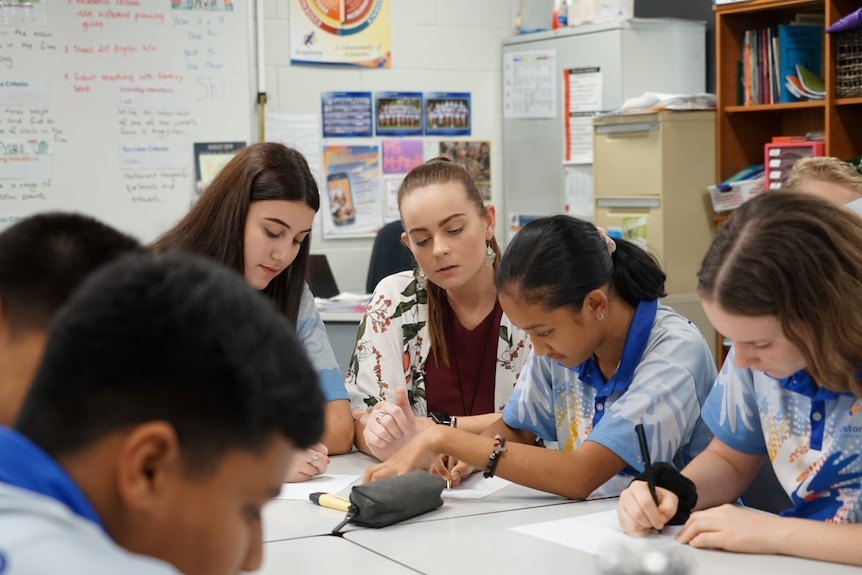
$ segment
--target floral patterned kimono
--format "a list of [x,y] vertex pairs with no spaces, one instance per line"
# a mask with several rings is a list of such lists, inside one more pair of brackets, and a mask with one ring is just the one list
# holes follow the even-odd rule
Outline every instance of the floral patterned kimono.
[[[367,409],[382,400],[394,401],[394,390],[399,386],[406,386],[410,403],[416,416],[428,416],[425,386],[425,363],[430,353],[427,323],[427,292],[419,287],[413,273],[408,271],[386,277],[378,284],[358,330],[356,348],[350,361],[346,382],[352,409]],[[504,313],[501,317],[497,347],[494,403],[498,412],[502,410],[513,390],[531,346],[529,339],[524,331],[514,327]]]

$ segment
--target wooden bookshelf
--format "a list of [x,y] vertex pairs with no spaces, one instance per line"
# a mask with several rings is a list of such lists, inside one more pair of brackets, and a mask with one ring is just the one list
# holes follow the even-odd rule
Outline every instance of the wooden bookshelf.
[[[836,98],[835,41],[830,34],[825,34],[823,70],[826,93],[825,100],[746,106],[737,101],[737,66],[743,54],[745,30],[766,28],[791,22],[797,13],[819,13],[824,15],[826,28],[860,7],[859,0],[750,0],[714,7],[716,22],[716,95],[717,99],[716,154],[716,173],[720,182],[746,167],[763,161],[763,146],[775,135],[803,135],[807,132],[823,130],[825,135],[825,154],[846,159],[862,154],[862,98]],[[717,334],[717,363],[722,364],[728,350],[722,335]]]

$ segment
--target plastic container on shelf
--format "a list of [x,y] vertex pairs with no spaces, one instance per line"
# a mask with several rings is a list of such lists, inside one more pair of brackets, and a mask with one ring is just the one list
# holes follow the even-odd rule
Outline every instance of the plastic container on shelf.
[[759,177],[754,179],[728,183],[723,183],[708,187],[713,208],[716,213],[728,211],[738,208],[746,201],[763,192],[764,188],[764,177]]

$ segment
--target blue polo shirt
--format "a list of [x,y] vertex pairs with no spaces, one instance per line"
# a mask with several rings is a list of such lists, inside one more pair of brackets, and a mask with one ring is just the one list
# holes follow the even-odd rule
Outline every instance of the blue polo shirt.
[[717,438],[730,447],[743,453],[768,455],[780,483],[791,499],[793,506],[781,515],[844,523],[862,523],[862,400],[849,393],[837,393],[818,386],[804,369],[784,379],[777,379],[759,371],[737,368],[734,363],[735,352],[732,348],[721,370],[715,387],[704,406],[703,417]]
[[671,462],[680,469],[706,447],[712,435],[700,417],[700,409],[715,381],[716,373],[714,359],[702,335],[690,322],[669,308],[652,301],[640,303],[636,309],[626,337],[620,364],[612,377],[606,382],[593,358],[571,369],[531,351],[512,396],[503,411],[503,421],[512,428],[528,430],[547,441],[556,441],[560,450],[575,450],[588,440],[604,445],[627,463],[622,475],[636,476],[643,468],[634,426],[638,423],[644,424],[651,456],[656,461]]
[[93,522],[103,529],[102,523],[91,504],[69,475],[53,458],[27,438],[16,431],[4,426],[0,426],[0,482],[43,495],[62,503],[79,516]]

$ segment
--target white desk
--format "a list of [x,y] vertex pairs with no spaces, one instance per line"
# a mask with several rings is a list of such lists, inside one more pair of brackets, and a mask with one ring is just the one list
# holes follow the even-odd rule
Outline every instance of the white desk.
[[264,564],[257,573],[263,575],[327,574],[350,575],[368,574],[381,575],[415,575],[415,571],[343,539],[339,537],[329,536],[327,537],[314,537],[267,543],[263,546]]
[[[576,572],[580,575],[597,574],[596,556],[514,531],[514,527],[614,509],[617,501],[612,499],[502,512],[494,514],[466,517],[448,521],[427,521],[419,523],[394,525],[382,530],[365,529],[345,533],[346,539],[422,573],[430,575],[474,575],[478,573],[506,574]],[[742,554],[700,550],[688,547],[692,561],[691,574],[710,575],[777,573],[784,575],[859,575],[860,568],[786,557]]]
[[[266,542],[328,534],[346,515],[342,512],[318,506],[309,501],[289,500],[275,500],[265,507],[263,514],[264,538]],[[404,523],[413,523],[489,514],[503,511],[575,503],[564,498],[515,484],[511,484],[482,499],[445,499],[441,508],[408,520]],[[354,452],[345,455],[333,456],[327,472],[335,474],[351,474],[362,475],[367,467],[376,463],[375,459],[359,452]],[[347,497],[351,491],[348,487],[337,494]],[[346,529],[362,529],[353,524]]]
[[[274,500],[264,508],[262,516],[264,540],[266,542],[329,534],[336,525],[345,517],[345,513],[335,510],[318,506],[310,501],[288,500]],[[367,467],[375,463],[375,459],[359,452],[342,455],[333,456],[327,472],[334,474],[349,474],[361,476]],[[350,487],[338,493],[340,495],[349,496]]]

